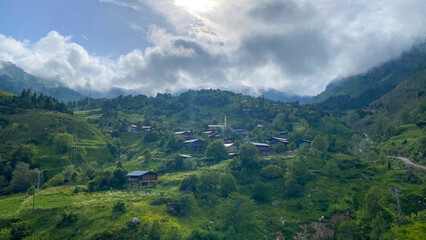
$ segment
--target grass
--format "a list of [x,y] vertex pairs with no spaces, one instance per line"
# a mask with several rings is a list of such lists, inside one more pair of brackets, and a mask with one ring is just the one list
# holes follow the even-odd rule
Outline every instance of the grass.
[[15,215],[16,215],[20,208],[22,203],[25,199],[27,196],[24,194],[17,194],[19,195],[10,196],[6,198],[0,198],[0,217],[9,217]]

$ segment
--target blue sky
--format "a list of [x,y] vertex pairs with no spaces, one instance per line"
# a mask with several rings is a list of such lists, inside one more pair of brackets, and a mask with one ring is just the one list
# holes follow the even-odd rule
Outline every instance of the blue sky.
[[0,61],[10,61],[33,75],[58,81],[73,89],[107,92],[117,88],[129,89],[134,93],[154,95],[158,92],[176,93],[187,89],[218,88],[257,95],[261,90],[274,89],[292,94],[315,95],[323,91],[329,81],[365,71],[383,62],[393,58],[425,38],[426,14],[426,1],[422,0],[239,0],[19,0],[0,0]]
[[[170,29],[167,22],[162,17],[155,13],[148,7],[144,7],[143,12],[137,12],[130,8],[100,2],[93,0],[12,0],[2,0],[0,3],[0,13],[2,21],[0,21],[0,33],[7,36],[11,36],[17,40],[21,41],[28,40],[35,42],[46,35],[50,31],[54,30],[65,36],[72,36],[72,41],[82,46],[92,54],[115,57],[129,52],[137,48],[144,49],[152,44],[146,38],[149,25],[155,24]],[[131,22],[141,29],[135,29],[130,26]]]

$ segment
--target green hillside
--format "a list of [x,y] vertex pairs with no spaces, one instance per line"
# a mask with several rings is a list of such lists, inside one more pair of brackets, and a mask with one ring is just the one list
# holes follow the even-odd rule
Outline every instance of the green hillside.
[[[216,90],[187,91],[179,96],[160,94],[155,97],[139,96],[122,96],[111,99],[87,99],[70,102],[64,113],[44,110],[43,98],[35,97],[34,101],[25,92],[15,100],[20,107],[15,113],[1,114],[2,127],[0,131],[3,189],[13,189],[0,198],[0,239],[157,239],[273,239],[278,236],[287,239],[384,239],[421,239],[425,232],[425,171],[420,169],[408,167],[396,159],[387,159],[380,153],[386,149],[385,143],[395,135],[383,135],[383,141],[375,137],[373,145],[364,138],[363,131],[353,128],[349,121],[358,112],[338,113],[311,106],[301,106],[296,103],[288,104]],[[158,175],[158,186],[146,188],[130,187],[125,174],[137,170],[155,171]],[[194,138],[203,140],[205,144],[201,151],[185,146],[183,137],[174,137],[176,131],[191,131]],[[261,152],[251,142],[267,143],[272,137],[286,138],[289,144],[277,143],[267,152]],[[33,191],[34,179],[36,168],[47,169],[41,189]],[[404,128],[417,139],[422,133],[416,124],[400,125],[397,121],[392,129]],[[238,150],[228,151],[223,144],[231,138]],[[22,171],[28,174],[27,184],[17,189],[22,178]],[[225,125],[226,114],[226,127],[209,130],[209,125]],[[299,139],[311,140],[311,144],[297,145]],[[368,155],[358,154],[360,148],[368,150]],[[132,124],[138,128],[133,132],[127,131]],[[69,139],[77,147],[69,149]],[[238,153],[236,157],[228,157],[229,152]],[[14,167],[14,171],[6,171],[9,165]],[[421,83],[416,77],[412,82]]]
[[345,110],[361,108],[368,105],[393,89],[400,83],[409,77],[425,70],[426,68],[426,51],[423,44],[420,44],[403,53],[397,58],[382,64],[369,70],[368,72],[333,81],[327,86],[325,91],[318,95],[313,101],[327,108]]
[[15,94],[20,94],[23,88],[30,89],[34,92],[41,93],[54,97],[63,101],[76,100],[84,98],[85,96],[73,90],[63,86],[56,82],[50,81],[45,80],[27,73],[23,70],[12,63],[8,62],[4,62],[0,61],[0,90],[6,91]]
[[[11,181],[14,169],[22,162],[28,164],[31,169],[37,168],[42,171],[45,182],[59,172],[66,166],[73,164],[76,166],[80,166],[86,163],[94,162],[100,165],[109,164],[113,163],[115,158],[111,151],[113,147],[112,140],[104,136],[95,128],[83,120],[70,114],[66,107],[60,103],[53,101],[50,97],[31,95],[29,91],[29,96],[12,96],[5,94],[0,100],[0,154],[1,158],[0,171],[5,178],[3,181]],[[1,192],[15,191],[7,186],[1,185]],[[62,109],[64,112],[45,110],[46,106],[50,106],[54,109]],[[50,103],[46,105],[39,105],[42,101]]]

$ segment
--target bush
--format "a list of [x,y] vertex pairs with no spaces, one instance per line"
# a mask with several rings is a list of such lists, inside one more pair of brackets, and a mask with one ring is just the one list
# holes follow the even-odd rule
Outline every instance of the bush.
[[117,214],[125,213],[126,211],[125,205],[124,202],[120,201],[116,203],[115,203],[113,207],[113,213],[119,213]]
[[283,173],[283,172],[282,168],[276,165],[270,165],[265,167],[260,171],[260,175],[266,179],[276,179],[281,177]]

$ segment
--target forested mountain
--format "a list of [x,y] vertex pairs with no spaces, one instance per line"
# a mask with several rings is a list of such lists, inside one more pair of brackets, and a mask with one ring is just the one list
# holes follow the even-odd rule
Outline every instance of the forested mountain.
[[394,59],[372,69],[365,73],[333,81],[326,88],[326,90],[317,96],[314,101],[324,107],[331,109],[338,109],[342,110],[355,109],[363,107],[378,99],[382,96],[395,88],[400,83],[409,77],[425,70],[426,68],[426,43],[422,43],[401,54],[398,58]]
[[51,96],[63,101],[83,99],[85,95],[63,86],[56,82],[46,80],[39,78],[27,73],[23,70],[12,63],[0,61],[0,88],[1,90],[15,94],[20,94],[23,88],[30,89],[34,92],[41,93]]

